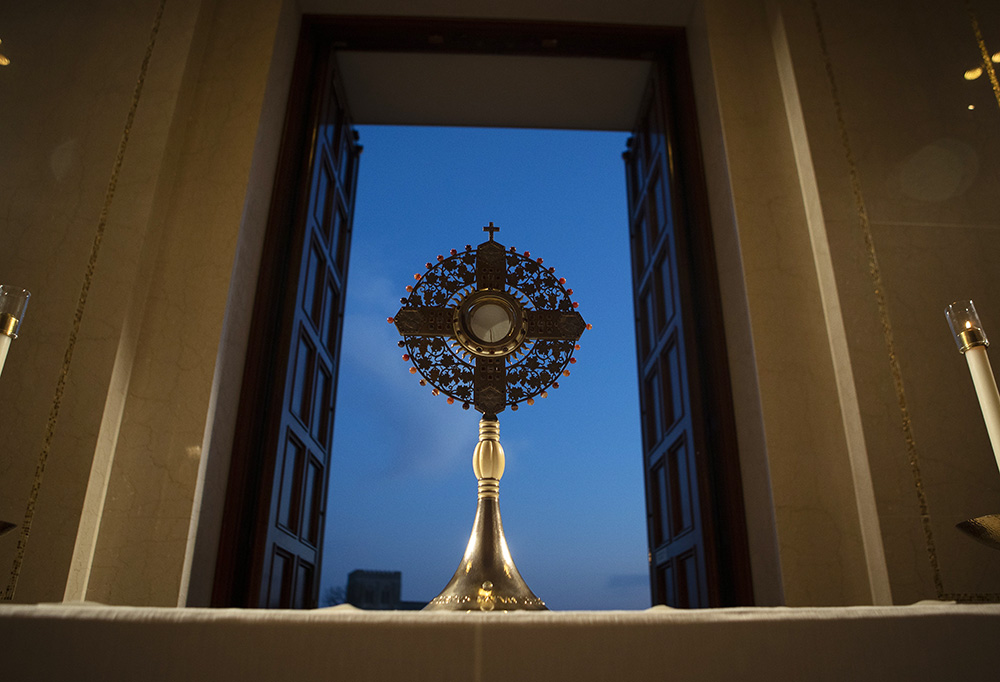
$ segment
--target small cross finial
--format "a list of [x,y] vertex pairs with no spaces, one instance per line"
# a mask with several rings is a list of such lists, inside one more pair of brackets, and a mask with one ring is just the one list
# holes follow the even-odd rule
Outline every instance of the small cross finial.
[[495,226],[491,220],[488,226],[483,227],[483,230],[490,233],[490,241],[494,241],[494,233],[500,230],[500,228]]

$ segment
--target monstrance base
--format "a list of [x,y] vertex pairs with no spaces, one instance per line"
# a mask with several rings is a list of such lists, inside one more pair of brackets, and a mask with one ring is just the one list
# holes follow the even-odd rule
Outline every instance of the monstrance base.
[[[495,479],[480,480],[480,495],[473,529],[465,555],[451,580],[441,593],[424,608],[428,611],[491,611],[548,610],[543,601],[533,594],[519,573],[510,554],[504,535],[496,492],[498,486]],[[484,488],[492,491],[484,494]]]

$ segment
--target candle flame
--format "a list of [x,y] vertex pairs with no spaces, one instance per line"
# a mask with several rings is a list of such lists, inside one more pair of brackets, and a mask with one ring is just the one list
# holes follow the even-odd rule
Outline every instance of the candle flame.
[[971,321],[966,321],[965,324],[966,329],[971,329],[972,326]]

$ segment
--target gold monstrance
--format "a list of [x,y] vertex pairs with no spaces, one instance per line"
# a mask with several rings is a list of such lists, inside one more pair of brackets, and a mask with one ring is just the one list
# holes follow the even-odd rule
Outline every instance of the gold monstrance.
[[562,278],[556,278],[552,267],[545,268],[542,258],[531,259],[530,253],[507,249],[493,238],[498,228],[491,223],[484,229],[491,237],[473,250],[470,244],[463,251],[451,250],[449,258],[438,254],[436,263],[426,263],[427,272],[415,275],[416,284],[405,287],[410,296],[400,299],[402,307],[390,321],[404,338],[398,344],[408,350],[402,359],[413,362],[410,373],[421,373],[420,385],[432,384],[434,395],[445,394],[449,403],[460,402],[465,410],[473,407],[483,415],[479,425],[479,441],[473,455],[473,468],[478,481],[478,502],[472,533],[461,563],[445,589],[427,605],[426,610],[486,611],[546,610],[544,602],[532,593],[514,565],[504,536],[498,503],[499,483],[506,461],[500,444],[498,414],[509,406],[515,412],[520,403],[533,404],[535,396],[546,397],[548,388],[557,388],[559,376],[568,376],[576,344],[586,325]]

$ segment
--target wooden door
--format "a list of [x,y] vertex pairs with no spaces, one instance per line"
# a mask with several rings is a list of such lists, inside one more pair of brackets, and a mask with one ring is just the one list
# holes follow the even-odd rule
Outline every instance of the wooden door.
[[[678,105],[678,65],[665,60],[654,63],[639,117],[625,153],[632,259],[651,587],[653,602],[679,607],[719,606],[752,601],[729,386],[711,240],[696,138],[680,142],[678,132],[683,112]],[[692,118],[683,128],[691,136]]]
[[233,456],[214,601],[218,605],[278,608],[309,608],[317,605],[333,430],[333,420],[356,179],[360,147],[346,107],[334,54],[304,31],[294,79],[254,315],[254,330],[248,356]]
[[309,177],[310,192],[304,203],[306,211],[300,219],[301,247],[296,249],[297,265],[289,280],[297,294],[288,325],[289,351],[283,366],[276,366],[283,386],[267,527],[262,556],[264,564],[259,597],[261,605],[274,608],[303,608],[316,606],[323,535],[343,309],[351,231],[352,196],[357,150],[347,115],[337,95],[335,66],[331,63],[319,120],[313,130]]

